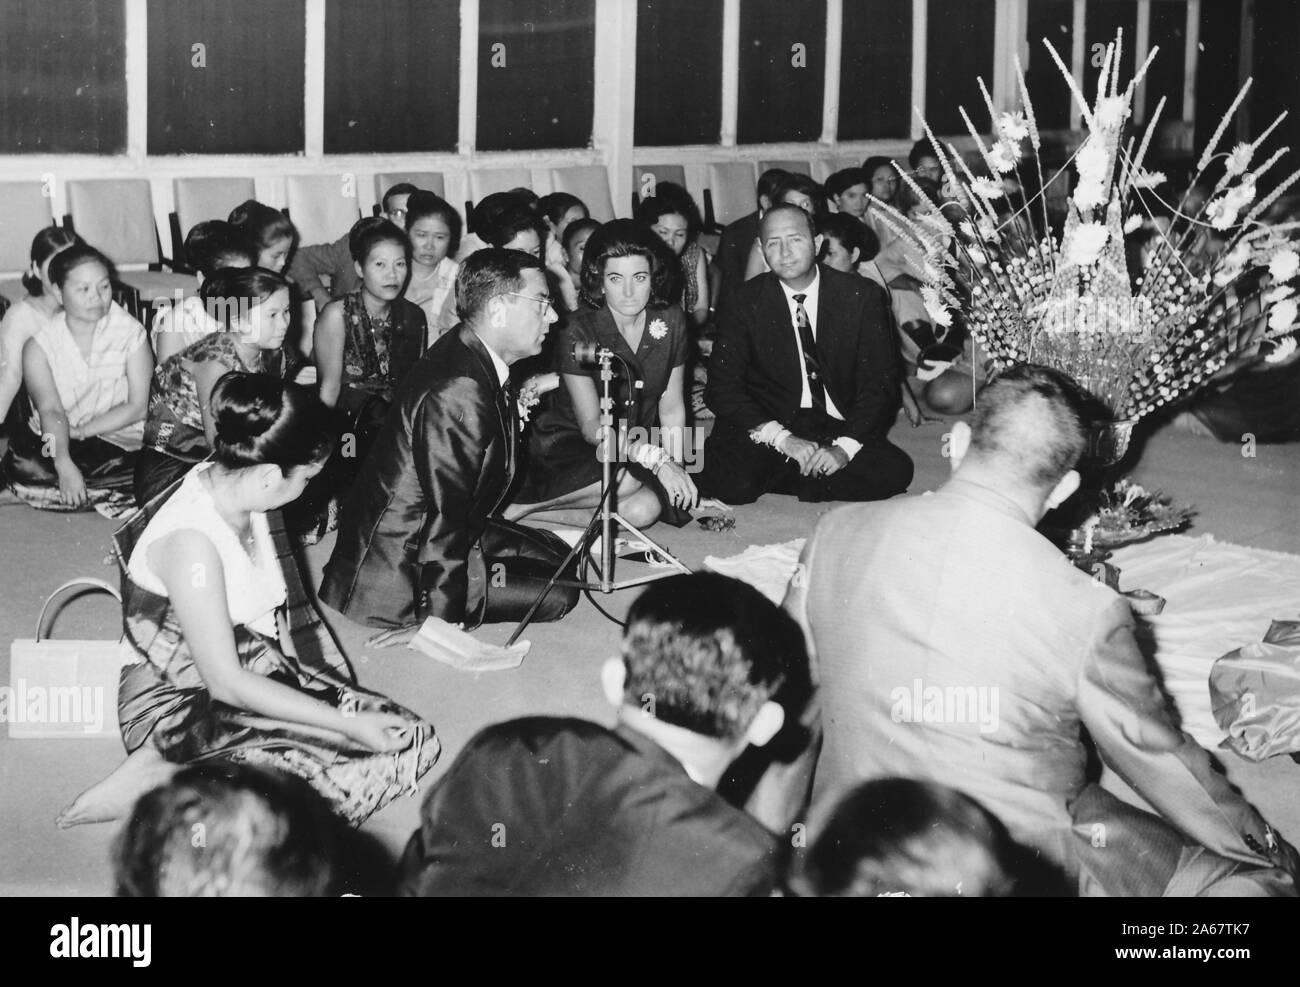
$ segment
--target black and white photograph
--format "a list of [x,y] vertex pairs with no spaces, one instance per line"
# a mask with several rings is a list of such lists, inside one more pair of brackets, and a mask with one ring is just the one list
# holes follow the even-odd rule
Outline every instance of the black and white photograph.
[[[48,898],[24,947],[38,957],[155,967],[183,938],[133,899],[172,897],[910,897],[1111,898],[1084,938],[1101,969],[1143,960],[1242,962],[1278,943],[1237,899],[1300,896],[1300,5],[1286,0],[0,0],[0,898]],[[910,905],[885,902],[871,917],[903,935]],[[1137,899],[1220,898],[1212,911]],[[1031,941],[1046,917],[1021,905]]]

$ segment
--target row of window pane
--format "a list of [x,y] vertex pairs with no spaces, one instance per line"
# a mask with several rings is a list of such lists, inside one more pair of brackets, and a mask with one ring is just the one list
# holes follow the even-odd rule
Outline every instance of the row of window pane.
[[[300,153],[304,146],[304,0],[203,0],[199,3],[148,0],[148,153]],[[326,0],[324,152],[353,153],[454,150],[458,140],[460,0]],[[0,37],[0,153],[119,153],[125,149],[125,4],[108,0],[5,0]],[[594,81],[596,0],[481,0],[476,147],[489,150],[583,147],[590,143]],[[642,147],[717,143],[721,128],[723,0],[638,0],[634,141]],[[826,34],[826,0],[745,0],[740,9],[738,140],[741,144],[819,139],[822,128]],[[912,115],[912,5],[910,0],[844,0],[837,132],[843,141],[907,135]],[[993,80],[995,0],[928,0],[925,83],[928,121],[941,134],[965,132],[956,107],[964,105],[980,130],[989,126],[974,79]],[[1073,44],[1073,0],[1029,0],[1027,74],[1041,128],[1066,127],[1072,119],[1068,91],[1040,42],[1046,36],[1068,64]],[[1148,104],[1167,96],[1165,120],[1181,118],[1186,10],[1185,0],[1158,0],[1151,4],[1150,41],[1162,48],[1148,78]],[[1085,91],[1095,91],[1099,48],[1124,29],[1124,79],[1132,72],[1137,0],[1088,0],[1085,17]]]

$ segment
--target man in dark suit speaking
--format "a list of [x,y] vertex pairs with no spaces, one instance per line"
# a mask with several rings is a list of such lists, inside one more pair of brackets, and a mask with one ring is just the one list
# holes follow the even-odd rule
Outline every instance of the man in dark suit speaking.
[[[540,261],[515,250],[485,249],[465,260],[457,274],[456,295],[462,323],[442,336],[411,369],[344,505],[335,548],[325,568],[320,599],[358,622],[380,627],[413,628],[430,615],[471,628],[481,623],[518,619],[567,553],[567,545],[549,532],[510,524],[493,516],[506,493],[515,471],[519,411],[509,381],[509,365],[538,353],[555,314]],[[535,620],[556,620],[576,604],[576,590],[558,587],[549,593]]]
[[750,503],[766,492],[791,493],[806,501],[883,499],[905,491],[914,473],[910,457],[885,439],[900,404],[900,370],[887,301],[880,288],[868,280],[820,267],[814,260],[821,241],[808,214],[795,206],[779,205],[762,216],[759,242],[771,271],[749,280],[737,292],[720,328],[710,367],[706,404],[716,413],[716,424],[705,445],[701,491],[732,504]]

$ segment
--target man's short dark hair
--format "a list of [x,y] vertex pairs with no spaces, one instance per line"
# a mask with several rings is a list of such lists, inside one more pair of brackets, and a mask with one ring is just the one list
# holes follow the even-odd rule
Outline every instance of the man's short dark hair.
[[952,788],[935,783],[899,778],[880,778],[858,785],[839,800],[824,823],[814,826],[813,842],[802,859],[796,858],[790,889],[803,895],[869,897],[900,894],[931,897],[968,896],[1003,896],[1012,893],[1018,850],[1001,823],[974,800]]
[[389,212],[389,199],[396,196],[413,194],[420,190],[414,184],[407,182],[402,182],[394,185],[387,190],[383,195],[381,202],[382,211]]
[[482,312],[492,297],[522,290],[524,286],[522,275],[525,270],[545,271],[541,261],[529,254],[518,250],[490,247],[476,251],[461,262],[456,278],[455,287],[458,317],[463,322],[469,322]]
[[799,173],[788,173],[778,186],[773,199],[773,206],[779,204],[783,196],[789,192],[796,192],[807,197],[812,201],[814,208],[814,222],[828,213],[828,202],[825,188],[809,176]]
[[923,158],[930,157],[940,160],[940,155],[928,138],[922,137],[912,145],[908,157],[909,167],[914,171],[918,166]]
[[764,228],[769,221],[768,217],[772,217],[789,211],[802,217],[807,227],[810,240],[814,240],[817,234],[817,221],[802,208],[793,204],[783,203],[775,203],[772,208],[765,213],[760,223],[760,238]]
[[632,604],[625,627],[622,652],[626,675],[624,701],[660,720],[705,736],[731,742],[743,736],[761,707],[806,660],[801,632],[790,616],[751,585],[714,573],[694,573],[670,577],[653,583]]
[[771,202],[775,201],[776,190],[790,173],[783,169],[777,168],[771,168],[764,171],[758,179],[756,194],[760,201],[764,196]]
[[307,897],[335,895],[339,892],[337,866],[344,834],[342,823],[325,800],[306,781],[291,775],[232,762],[215,762],[183,768],[170,781],[140,797],[114,845],[113,859],[116,894],[120,897],[177,897],[244,896]]
[[1089,416],[1085,395],[1070,377],[1054,369],[1031,364],[1021,364],[1002,372],[979,391],[972,423],[971,450],[981,458],[996,463],[1016,483],[1029,485],[1037,489],[1051,489],[1077,462],[1085,448],[1085,430]]

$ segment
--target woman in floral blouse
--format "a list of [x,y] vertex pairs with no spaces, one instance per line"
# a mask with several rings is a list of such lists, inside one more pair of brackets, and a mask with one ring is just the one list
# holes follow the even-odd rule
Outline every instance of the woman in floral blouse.
[[[667,511],[678,516],[698,502],[697,488],[683,465],[685,446],[684,368],[690,348],[684,313],[674,301],[681,292],[676,260],[648,230],[632,220],[615,220],[593,233],[585,248],[582,279],[585,308],[568,319],[557,348],[562,384],[550,405],[537,415],[530,437],[524,479],[505,517],[585,525],[601,496],[602,455],[616,457],[617,509],[632,526],[650,525]],[[574,343],[597,344],[621,357],[627,371],[617,361],[613,386],[615,425],[606,435],[599,422],[599,367],[578,362],[573,353]],[[642,385],[629,387],[627,369]],[[625,428],[626,436],[621,450],[616,435]]]

